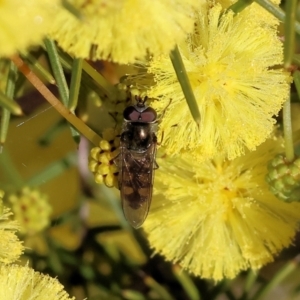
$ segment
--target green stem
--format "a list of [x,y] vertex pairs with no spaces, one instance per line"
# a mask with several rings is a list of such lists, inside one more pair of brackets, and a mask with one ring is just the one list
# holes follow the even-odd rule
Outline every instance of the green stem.
[[64,119],[60,119],[54,123],[39,139],[39,143],[42,145],[46,146],[51,144],[51,143],[55,138],[58,135],[65,129],[67,128],[67,124]]
[[291,114],[290,99],[287,99],[283,106],[283,127],[284,131],[285,149],[286,159],[291,163],[294,159],[294,153],[293,136],[292,127]]
[[119,201],[117,201],[115,193],[113,192],[111,188],[109,188],[102,184],[102,185],[99,186],[99,189],[104,198],[108,203],[109,204],[116,215],[121,225],[121,227],[127,231],[132,232],[133,228],[130,226],[125,217]]
[[[286,16],[285,12],[279,7],[273,3],[269,0],[255,0],[258,4],[264,8],[273,15],[279,20],[283,22],[285,22]],[[300,23],[296,21],[294,23],[295,30],[299,35],[300,33]],[[289,2],[290,0],[286,1]]]
[[111,84],[95,69],[87,62],[85,61],[83,61],[83,63],[82,67],[85,72],[91,77],[92,77],[97,84],[101,88],[111,101],[115,100],[117,96],[117,89]]
[[[295,29],[294,25],[295,21],[295,13],[297,2],[297,0],[290,0],[286,2],[286,15],[284,27],[285,31],[284,50],[284,67],[288,70],[290,69],[295,48]],[[293,161],[294,157],[294,151],[293,138],[291,117],[290,96],[286,101],[283,107],[283,123],[284,129],[285,147],[286,157],[289,162]]]
[[68,71],[71,71],[72,67],[72,59],[69,55],[64,52],[60,50],[59,49],[59,53],[60,61],[64,69]]
[[284,25],[284,33],[285,31],[284,40],[284,68],[289,69],[291,65],[293,56],[295,49],[295,26],[294,28],[296,9],[298,0],[289,0],[287,1],[286,2],[286,17]]
[[79,10],[68,1],[66,0],[62,0],[61,3],[63,7],[67,10],[75,17],[80,20],[83,20],[84,18],[84,17],[81,12],[80,10]]
[[[56,46],[53,40],[47,39],[45,39],[45,45],[49,56],[50,62],[58,88],[59,94],[62,101],[65,106],[68,107],[69,105],[69,90],[62,66],[60,62],[60,60]],[[79,144],[80,140],[80,135],[78,131],[71,126],[70,127],[71,133],[74,140],[76,144]]]
[[[79,101],[78,105],[77,106],[77,116],[82,120],[85,122],[89,121],[88,120],[89,115],[88,112],[88,103],[89,103],[88,99],[84,99],[83,101]],[[84,90],[86,90],[85,96],[86,95],[90,92],[83,86],[81,87],[84,95]]]
[[245,289],[244,289],[247,294],[251,289],[252,288],[254,283],[255,283],[258,276],[258,272],[254,271],[251,268],[248,272],[245,285]]
[[102,138],[98,135],[83,122],[68,110],[51,92],[43,83],[29,68],[23,61],[19,56],[15,55],[10,58],[24,75],[27,79],[42,95],[53,107],[55,109],[71,124],[89,140],[94,144],[98,146]]
[[50,72],[45,68],[44,68],[36,57],[29,53],[27,53],[25,57],[25,55],[23,56],[22,54],[22,58],[24,58],[24,60],[29,62],[30,66],[35,73],[42,79],[51,84],[55,84],[56,83],[54,78]]
[[[56,46],[53,40],[47,39],[45,39],[45,45],[49,56],[50,62],[58,88],[61,100],[62,100],[63,104],[67,107],[69,106],[69,89],[67,84],[62,66]],[[71,126],[70,127],[71,133],[74,140],[78,145],[80,141],[80,135],[78,131],[76,130]]]
[[67,83],[65,77],[63,69],[61,64],[56,46],[53,40],[47,39],[45,39],[45,44],[49,58],[51,66],[58,88],[61,99],[63,103],[66,107],[68,107],[69,95],[69,91]]
[[[83,61],[82,66],[83,71],[82,74],[82,82],[86,83],[90,88],[96,92],[99,96],[105,94],[110,100],[114,100],[116,97],[117,93],[117,89],[111,84],[95,69],[88,63],[85,61]],[[69,70],[71,71],[73,62],[72,58],[67,54],[61,51],[59,51],[60,60],[64,68],[64,69]]]
[[246,279],[246,281],[244,289],[243,294],[240,298],[240,300],[244,300],[248,299],[248,295],[253,286],[256,281],[258,276],[258,272],[254,272],[251,268],[248,272]]
[[67,156],[60,160],[56,161],[53,163],[47,166],[44,170],[40,171],[35,175],[28,180],[27,180],[26,184],[33,187],[38,186],[39,186],[43,183],[49,181],[54,178],[65,172],[67,169],[76,164],[76,155],[72,152],[67,155]]
[[46,241],[48,245],[49,253],[47,256],[47,265],[52,269],[55,274],[60,275],[64,272],[64,267],[62,263],[60,255],[58,254],[57,247],[55,244],[55,243],[51,238],[47,238]]
[[23,185],[24,187],[24,182],[21,176],[13,163],[9,154],[8,151],[4,150],[0,152],[0,165],[1,173],[5,175],[8,179],[8,181],[11,186],[6,187],[6,190],[9,190],[14,191],[20,189]]
[[274,275],[270,281],[266,284],[256,293],[252,299],[253,300],[261,300],[265,299],[267,294],[274,288],[278,286],[282,281],[296,269],[300,261],[300,254],[293,259],[294,260],[289,261]]
[[191,278],[191,277],[186,274],[178,265],[174,265],[173,268],[173,272],[177,280],[179,281],[187,295],[190,300],[200,300],[201,298],[198,289]]
[[12,113],[16,115],[22,115],[22,111],[19,105],[11,98],[6,96],[4,93],[0,92],[0,106],[2,106],[6,109],[10,111]]
[[198,106],[186,71],[178,46],[177,46],[171,51],[170,56],[170,58],[177,76],[177,78],[181,86],[184,95],[193,118],[195,121],[198,127],[199,127],[201,119],[201,118]]
[[139,292],[134,290],[130,290],[126,289],[127,290],[122,290],[122,295],[123,299],[132,300],[146,300],[146,298]]
[[69,103],[68,107],[73,113],[77,106],[78,98],[80,87],[82,70],[82,66],[83,60],[79,58],[80,59],[74,59],[73,64],[71,78],[70,90]]
[[300,71],[296,70],[293,74],[294,83],[295,85],[298,97],[298,102],[300,99]]
[[174,299],[166,289],[160,284],[151,277],[150,276],[146,276],[146,277],[144,280],[145,284],[149,287],[153,289],[158,295],[160,300],[161,299],[168,300],[172,300]]
[[[14,97],[16,83],[18,71],[16,66],[15,66],[13,62],[10,62],[8,75],[7,80],[6,89],[5,93],[7,97],[12,98]],[[0,130],[0,144],[2,145],[5,143],[8,131],[9,123],[11,114],[9,110],[5,108],[3,108],[1,119]]]
[[240,12],[250,5],[255,1],[253,0],[239,0],[233,4],[229,7],[228,6],[228,10],[231,10],[236,14]]

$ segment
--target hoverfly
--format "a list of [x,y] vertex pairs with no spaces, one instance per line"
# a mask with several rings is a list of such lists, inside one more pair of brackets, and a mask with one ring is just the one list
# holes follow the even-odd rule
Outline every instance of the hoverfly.
[[119,170],[119,178],[118,178],[123,210],[125,216],[128,222],[135,228],[139,228],[145,220],[148,214],[152,198],[153,180],[153,170],[158,168],[155,158],[157,142],[156,132],[157,126],[157,115],[154,109],[145,105],[147,98],[146,96],[143,101],[141,97],[135,96],[137,103],[126,108],[123,113],[124,119],[120,141]]

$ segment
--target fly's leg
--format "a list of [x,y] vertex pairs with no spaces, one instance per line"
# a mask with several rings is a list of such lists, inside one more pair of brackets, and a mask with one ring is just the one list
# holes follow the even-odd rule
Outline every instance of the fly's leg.
[[120,160],[121,156],[120,158],[120,153],[113,159],[113,163],[118,167],[120,166]]
[[160,142],[155,141],[158,146],[161,146],[164,138],[164,131],[162,131],[161,139]]
[[171,98],[168,104],[164,109],[160,117],[159,118],[158,122],[160,122],[161,118],[162,120],[164,116],[171,103],[173,99]]
[[123,166],[122,160],[124,159],[123,155],[126,141],[127,141],[127,132],[123,132],[121,135],[120,140],[120,153],[113,159],[113,163],[118,167],[118,173],[119,171],[118,178],[118,184],[119,190],[121,190],[122,184],[122,164]]
[[[121,155],[122,150],[121,152],[121,150],[122,146],[119,146],[120,150],[119,154],[115,157],[114,156],[113,163],[118,167],[120,167],[121,163],[120,165]],[[120,139],[120,143],[121,143],[122,135],[121,136],[119,135],[115,136],[117,137],[121,137]]]
[[[163,111],[160,117],[160,120],[163,118],[173,99],[171,98],[168,104]],[[163,144],[162,143],[164,138],[164,131],[162,131],[161,139],[160,142],[157,142],[157,146],[158,144],[159,146]]]
[[117,126],[117,122],[116,113],[112,113],[111,112],[107,113],[109,114],[115,123],[115,128]]
[[120,148],[120,153],[113,159],[113,163],[118,167],[118,187],[120,191],[121,187],[121,164],[122,166],[121,161],[122,157],[121,156],[121,152],[122,152]]
[[[153,141],[155,149],[156,149],[156,146],[162,144],[157,142],[157,138],[155,134],[153,134]],[[153,166],[154,171],[155,169],[156,171],[159,167],[159,166],[155,159],[155,155],[154,157]],[[163,133],[162,136],[163,138]],[[161,141],[162,143],[162,140]],[[156,153],[156,150],[155,151]]]

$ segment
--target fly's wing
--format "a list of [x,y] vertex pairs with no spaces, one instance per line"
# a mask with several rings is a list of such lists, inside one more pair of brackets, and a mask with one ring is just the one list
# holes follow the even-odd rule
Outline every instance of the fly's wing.
[[121,193],[122,205],[125,217],[130,224],[135,228],[139,228],[145,220],[148,214],[152,198],[153,180],[153,171],[156,147],[156,143],[153,143],[143,154],[128,150],[125,146],[121,144],[121,170],[119,180],[119,185]]

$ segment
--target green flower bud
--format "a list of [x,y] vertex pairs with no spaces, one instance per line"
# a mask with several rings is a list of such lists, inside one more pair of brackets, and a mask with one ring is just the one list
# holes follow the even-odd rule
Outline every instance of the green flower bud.
[[268,173],[266,176],[266,180],[269,185],[270,191],[276,196],[283,201],[288,202],[300,201],[300,158],[296,158],[293,162],[288,162],[283,154],[278,154],[273,160],[269,162],[268,169]]

